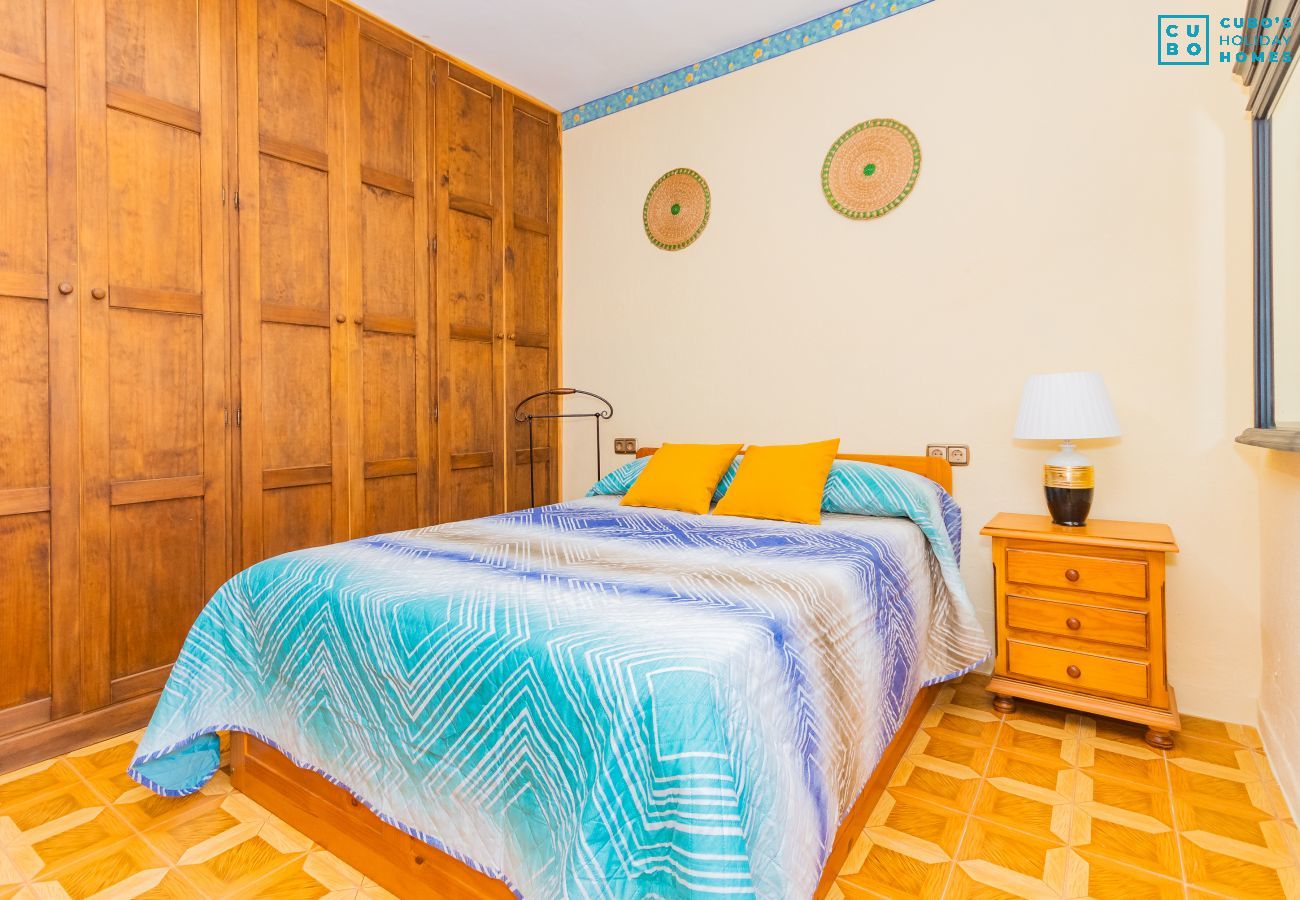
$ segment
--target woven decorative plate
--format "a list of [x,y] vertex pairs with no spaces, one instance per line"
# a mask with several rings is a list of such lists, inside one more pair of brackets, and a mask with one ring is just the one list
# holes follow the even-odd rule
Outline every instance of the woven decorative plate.
[[643,222],[648,239],[659,249],[673,251],[683,249],[695,241],[703,231],[709,219],[711,198],[707,183],[696,171],[686,168],[678,168],[668,172],[659,178],[648,192],[643,209]]
[[882,216],[898,206],[910,193],[919,175],[921,155],[918,141],[910,129],[894,119],[873,119],[855,125],[836,140],[826,155],[822,170],[822,186],[826,199],[832,208],[848,218],[867,219]]

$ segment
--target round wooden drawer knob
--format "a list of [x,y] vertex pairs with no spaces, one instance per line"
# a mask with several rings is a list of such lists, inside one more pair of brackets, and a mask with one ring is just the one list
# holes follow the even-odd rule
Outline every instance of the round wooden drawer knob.
[[74,288],[72,284],[68,282],[61,282],[58,286],[58,290],[60,294],[66,295],[71,294]]
[[1070,568],[1065,571],[1065,578],[1071,582],[1077,582],[1079,579],[1079,573],[1076,569]]
[[92,298],[96,300],[103,300],[106,296],[106,291],[102,288],[94,288],[91,292]]
[[1066,626],[1072,630],[1077,630],[1081,628],[1081,623],[1076,617],[1071,617],[1066,619]]
[[336,315],[335,320],[337,323],[342,324],[346,322],[346,316],[340,313]]
[[1078,666],[1074,665],[1067,666],[1066,672],[1069,677],[1077,679],[1081,676],[1081,671]]

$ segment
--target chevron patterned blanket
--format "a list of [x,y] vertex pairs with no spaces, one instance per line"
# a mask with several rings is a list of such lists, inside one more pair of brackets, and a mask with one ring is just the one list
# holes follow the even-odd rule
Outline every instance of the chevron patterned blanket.
[[521,897],[663,898],[720,894],[767,898],[810,897],[836,831],[922,685],[946,679],[977,665],[989,650],[960,584],[947,578],[919,524],[903,518],[827,515],[821,527],[620,507],[616,496],[590,499],[295,552],[260,563],[234,577],[208,602],[188,638],[129,771],[137,781],[164,795],[177,796],[196,791],[218,768],[218,730],[249,732],[353,793],[382,819],[506,883]]

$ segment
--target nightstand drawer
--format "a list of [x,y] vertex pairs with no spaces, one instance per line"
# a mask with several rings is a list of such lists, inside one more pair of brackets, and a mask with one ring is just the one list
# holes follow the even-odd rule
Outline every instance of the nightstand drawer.
[[1007,644],[1009,674],[1060,684],[1084,692],[1098,692],[1142,700],[1148,699],[1148,667],[1146,663],[1100,656],[1017,641],[1009,640]]
[[1006,599],[1008,627],[1060,635],[1081,639],[1145,649],[1149,645],[1146,613],[1009,595]]
[[1006,579],[1013,582],[1139,598],[1147,597],[1147,564],[1141,561],[1016,549],[1006,551]]

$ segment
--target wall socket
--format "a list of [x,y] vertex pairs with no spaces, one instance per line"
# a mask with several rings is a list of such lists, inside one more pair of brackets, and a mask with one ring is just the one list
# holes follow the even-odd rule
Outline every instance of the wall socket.
[[970,464],[970,454],[969,445],[927,445],[925,456],[946,459],[952,466],[965,466]]
[[615,454],[635,454],[637,451],[637,440],[634,438],[614,438],[614,450]]

